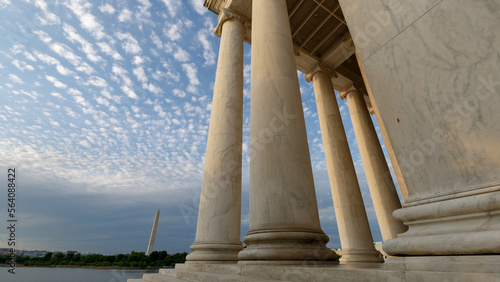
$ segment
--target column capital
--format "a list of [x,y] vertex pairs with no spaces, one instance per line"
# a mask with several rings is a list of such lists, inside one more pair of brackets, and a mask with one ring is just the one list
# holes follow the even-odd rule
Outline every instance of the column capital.
[[318,63],[316,66],[305,75],[305,80],[309,83],[311,82],[315,74],[319,72],[325,72],[329,74],[331,76],[338,77],[336,72],[327,67],[321,63]]
[[222,9],[218,17],[218,23],[216,27],[215,27],[213,31],[216,35],[220,37],[222,33],[222,28],[224,23],[229,20],[235,20],[239,21],[244,24],[246,30],[249,26],[250,20],[233,10],[228,8],[223,8],[225,9]]
[[362,91],[354,86],[353,84],[350,88],[344,91],[339,92],[339,96],[342,100],[346,99],[347,95],[353,92],[357,92],[361,94],[362,94]]

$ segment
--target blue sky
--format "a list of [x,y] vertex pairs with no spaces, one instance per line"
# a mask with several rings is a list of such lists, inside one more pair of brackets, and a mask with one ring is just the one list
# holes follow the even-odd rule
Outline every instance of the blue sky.
[[[18,249],[72,250],[96,252],[106,254],[146,250],[154,216],[157,209],[161,209],[155,249],[176,252],[188,251],[194,239],[219,42],[212,30],[217,22],[216,15],[203,8],[203,0],[99,0],[90,2],[81,0],[0,0],[0,160],[3,178],[7,178],[7,168],[15,166],[17,182]],[[303,73],[299,75],[322,228],[331,239],[330,247],[340,248],[312,85],[305,82]],[[248,230],[250,59],[250,46],[245,44],[245,76],[243,170],[242,238]],[[338,100],[346,128],[375,240],[381,240],[345,101]],[[0,220],[7,221],[7,187],[1,189]],[[7,232],[4,227],[0,232],[0,247],[6,247]]]

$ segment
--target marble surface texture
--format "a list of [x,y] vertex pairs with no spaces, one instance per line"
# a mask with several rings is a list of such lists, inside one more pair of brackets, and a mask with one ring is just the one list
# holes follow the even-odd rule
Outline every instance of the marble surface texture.
[[191,247],[193,251],[187,258],[188,262],[215,261],[236,261],[238,252],[243,248],[240,239],[241,205],[241,179],[243,111],[243,47],[244,27],[243,23],[237,20],[230,19],[223,23],[222,32],[214,91],[205,162],[195,242]]
[[431,9],[442,0],[420,0],[416,1],[406,0],[365,0],[361,1],[343,0],[338,0],[345,16],[358,53],[362,61],[369,57],[376,52],[414,22]]
[[322,69],[311,74],[315,93],[317,108],[330,183],[342,250],[341,262],[381,262],[373,245],[373,241],[367,216],[357,178],[345,131],[331,80],[331,74]]
[[[409,226],[409,230],[383,243],[384,251],[392,255],[437,255],[490,254],[499,252],[500,225],[498,219],[500,182],[498,176],[500,168],[500,112],[500,2],[492,0],[479,1],[457,0],[443,0],[433,6],[431,1],[417,1],[430,5],[428,10],[399,31],[388,37],[382,45],[367,49],[353,36],[356,46],[361,46],[361,61],[383,124],[390,140],[409,194],[403,208],[392,214]],[[367,9],[352,4],[347,17],[347,24],[355,26],[370,20],[362,18]]]
[[239,263],[253,261],[263,263],[271,261],[294,261],[307,259],[336,261],[336,253],[326,248],[327,237],[321,229],[316,198],[299,86],[285,0],[272,1],[262,0],[255,0],[251,3],[253,8],[252,29],[252,61],[250,141],[250,216],[249,231],[243,240],[248,247],[239,253]]
[[500,2],[491,0],[478,1],[456,0],[446,0],[441,2],[368,58],[362,61],[384,124],[396,155],[409,192],[408,202],[494,186],[498,184],[498,173],[500,166],[500,112],[497,108],[500,104],[500,24],[499,16]]
[[403,223],[392,216],[394,211],[401,208],[401,204],[393,181],[390,176],[390,172],[381,146],[366,104],[363,93],[353,87],[349,92],[340,93],[341,97],[345,96],[349,110],[359,150],[367,180],[373,204],[382,236],[384,241],[394,238],[400,233],[406,232],[407,228]]

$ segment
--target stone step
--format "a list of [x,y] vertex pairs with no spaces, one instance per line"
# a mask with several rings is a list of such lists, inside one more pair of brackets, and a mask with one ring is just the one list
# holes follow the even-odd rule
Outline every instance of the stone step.
[[185,280],[170,276],[157,274],[153,274],[149,273],[151,274],[144,274],[142,280],[146,282],[186,282],[186,280]]
[[174,277],[176,276],[175,272],[176,273],[175,269],[172,268],[168,269],[162,268],[164,269],[159,269],[159,274],[162,275]]
[[[477,266],[478,272],[473,272],[468,268],[463,272],[453,268],[446,272],[430,271],[416,267],[426,267],[425,263],[406,265],[406,267],[413,267],[418,269],[404,269],[405,265],[400,268],[396,268],[397,264],[392,265],[392,269],[387,269],[384,264],[372,263],[361,263],[311,267],[307,266],[259,265],[224,265],[220,264],[192,265],[176,265],[176,269],[160,269],[158,274],[147,273],[140,279],[129,279],[128,282],[182,282],[193,281],[213,282],[246,281],[250,282],[261,281],[282,281],[303,281],[326,282],[337,281],[348,282],[371,281],[389,282],[400,281],[427,281],[431,282],[452,281],[468,282],[477,281],[487,282],[500,281],[500,274],[497,268],[493,269],[486,268],[479,262],[484,262],[485,258],[481,256]],[[453,258],[458,261],[465,258]]]
[[144,274],[142,279],[128,279],[127,282],[171,282],[204,281],[230,282],[234,281],[249,282],[275,282],[279,280],[272,280],[264,279],[257,277],[251,277],[238,275],[226,274],[204,272],[188,271],[184,270],[176,271],[170,271],[162,271],[162,274],[156,274],[148,273]]
[[176,277],[185,281],[193,281],[191,282],[200,281],[206,281],[229,282],[236,281],[249,282],[253,282],[257,281],[262,282],[268,282],[285,281],[283,280],[277,280],[263,279],[259,277],[253,277],[234,274],[227,274],[206,272],[198,271],[176,270]]
[[[223,274],[239,275],[242,271],[242,266],[235,264],[177,264],[175,270],[184,271],[205,272]],[[160,274],[162,270],[168,270],[166,269],[160,269]]]

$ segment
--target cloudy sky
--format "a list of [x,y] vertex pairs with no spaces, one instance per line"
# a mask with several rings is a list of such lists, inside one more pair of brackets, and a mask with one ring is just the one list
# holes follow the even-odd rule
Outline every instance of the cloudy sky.
[[[155,249],[176,252],[188,251],[194,239],[219,41],[212,31],[217,22],[216,16],[203,7],[203,0],[19,0],[0,0],[0,131],[0,167],[6,184],[7,168],[16,168],[18,229],[17,233],[18,249],[73,250],[108,254],[146,250],[155,212],[159,208],[161,213]],[[340,248],[312,86],[305,82],[303,73],[299,75],[322,227],[331,238],[330,247]],[[244,155],[243,173],[242,238],[248,230],[250,58],[250,46],[245,44]],[[345,102],[339,101],[375,240],[381,241],[353,132]],[[7,184],[1,189],[0,221],[7,223]],[[7,230],[3,227],[0,231],[0,247],[7,247]]]

